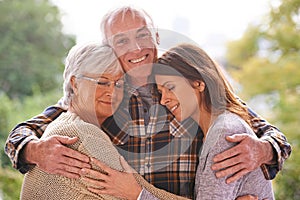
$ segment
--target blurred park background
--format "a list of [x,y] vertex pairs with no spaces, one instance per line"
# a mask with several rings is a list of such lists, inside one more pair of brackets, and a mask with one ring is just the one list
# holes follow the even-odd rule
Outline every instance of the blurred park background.
[[[292,153],[290,157],[285,163],[283,169],[277,176],[273,182],[276,198],[280,200],[286,199],[291,200],[300,199],[300,133],[299,129],[300,119],[300,0],[277,0],[275,5],[270,7],[266,13],[259,19],[259,23],[249,24],[241,36],[234,40],[228,40],[224,46],[224,56],[217,59],[227,71],[233,81],[237,94],[270,122],[280,128],[292,146]],[[19,194],[22,182],[23,175],[12,168],[9,160],[4,151],[5,141],[11,129],[18,123],[38,114],[49,105],[55,104],[62,95],[62,74],[64,67],[64,59],[68,51],[76,42],[76,36],[63,31],[62,13],[59,7],[49,0],[0,0],[0,118],[0,199],[11,200],[19,199]]]

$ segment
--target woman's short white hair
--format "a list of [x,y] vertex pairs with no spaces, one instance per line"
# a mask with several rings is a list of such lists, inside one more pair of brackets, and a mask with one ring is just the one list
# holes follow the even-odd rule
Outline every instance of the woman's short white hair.
[[109,73],[113,75],[119,74],[123,72],[122,68],[112,48],[107,45],[104,45],[96,43],[91,43],[87,44],[81,45],[76,45],[72,47],[67,56],[65,63],[65,68],[63,76],[64,80],[63,87],[64,94],[63,99],[63,106],[67,108],[69,105],[73,95],[74,94],[71,83],[71,79],[73,76],[77,77],[84,74],[89,73],[89,74],[93,73],[99,75],[102,73]]

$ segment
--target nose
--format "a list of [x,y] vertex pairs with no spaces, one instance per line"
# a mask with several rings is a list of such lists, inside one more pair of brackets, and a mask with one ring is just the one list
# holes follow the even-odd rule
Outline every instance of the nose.
[[169,97],[167,93],[168,92],[162,91],[161,96],[160,104],[161,103],[163,105],[167,105],[170,101]]
[[104,89],[107,96],[112,96],[112,95],[114,91],[115,87],[114,83],[111,82],[110,84],[106,85],[106,87],[102,89]]
[[142,49],[141,44],[139,44],[137,40],[133,40],[130,45],[130,51],[140,51]]

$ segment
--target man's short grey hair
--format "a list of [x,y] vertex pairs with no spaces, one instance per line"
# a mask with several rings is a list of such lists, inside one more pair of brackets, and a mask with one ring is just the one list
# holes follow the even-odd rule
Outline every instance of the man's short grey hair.
[[65,68],[63,76],[64,80],[63,87],[64,94],[63,99],[63,106],[67,108],[69,105],[73,95],[74,94],[71,83],[71,79],[73,76],[77,77],[86,73],[99,75],[105,72],[106,73],[111,73],[109,74],[116,75],[124,72],[112,48],[107,45],[104,45],[96,43],[91,43],[89,44],[79,45],[75,45],[69,52],[66,59],[65,64]]
[[114,9],[109,12],[103,17],[100,25],[103,41],[103,43],[108,43],[108,39],[106,34],[107,32],[107,27],[109,27],[119,15],[121,15],[123,20],[126,14],[129,13],[130,13],[134,20],[136,17],[140,17],[144,19],[145,19],[147,27],[148,27],[152,34],[154,41],[156,41],[156,34],[157,30],[154,28],[154,24],[152,19],[148,13],[142,9],[131,6],[123,6]]

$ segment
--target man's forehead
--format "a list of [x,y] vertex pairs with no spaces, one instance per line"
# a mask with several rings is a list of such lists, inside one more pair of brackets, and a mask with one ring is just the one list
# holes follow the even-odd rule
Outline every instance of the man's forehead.
[[111,36],[119,34],[124,34],[137,31],[141,28],[145,27],[147,24],[145,18],[141,16],[137,15],[133,15],[129,13],[129,14],[122,15],[120,14],[116,16],[106,24],[106,32],[107,36]]

